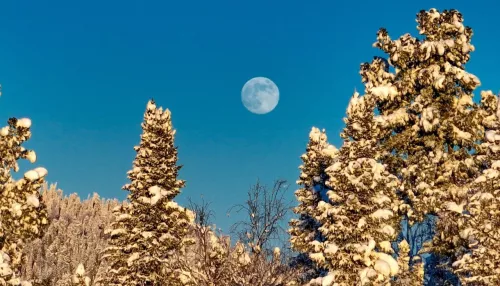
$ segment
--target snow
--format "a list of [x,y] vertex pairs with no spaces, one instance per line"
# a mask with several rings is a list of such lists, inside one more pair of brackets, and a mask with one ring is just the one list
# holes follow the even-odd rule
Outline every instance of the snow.
[[40,204],[40,203],[36,194],[29,194],[31,195],[27,195],[26,201],[28,205],[30,205],[36,208],[38,208]]
[[16,202],[17,203],[13,203],[11,207],[11,212],[14,216],[18,217],[21,216],[22,212],[22,205]]
[[386,262],[389,266],[390,270],[390,275],[394,276],[395,274],[396,276],[399,271],[399,266],[396,260],[390,255],[385,253],[380,253],[380,252],[375,256],[378,256],[379,260]]
[[457,127],[454,124],[453,126],[453,130],[455,134],[455,136],[459,139],[466,140],[470,140],[472,136],[472,134],[465,132],[461,130]]
[[36,161],[36,154],[33,150],[29,150],[31,151],[28,151],[26,157],[29,161],[31,163],[35,163]]
[[153,233],[149,231],[145,231],[141,233],[141,237],[142,236],[147,239],[148,238],[149,238],[153,237]]
[[496,139],[496,132],[493,130],[487,130],[485,133],[485,139],[489,142],[494,143]]
[[382,100],[391,99],[391,100],[395,98],[398,94],[397,88],[395,86],[389,85],[382,85],[380,86],[374,87],[370,90],[370,94],[371,93]]
[[139,259],[140,256],[138,252],[135,252],[131,254],[127,260],[127,264],[130,266],[135,260]]
[[391,200],[387,195],[381,194],[377,194],[376,196],[372,198],[373,202],[374,202],[379,205],[383,205],[391,202]]
[[29,181],[34,181],[39,179],[40,178],[39,173],[34,170],[30,170],[28,171],[24,174],[24,178],[25,178]]
[[16,125],[17,127],[26,128],[30,128],[32,123],[30,119],[28,118],[22,118],[17,120]]
[[392,253],[393,251],[392,246],[390,241],[383,241],[379,243],[379,245],[382,251],[389,253]]
[[243,265],[247,265],[251,262],[250,257],[248,254],[248,253],[245,252],[242,256],[239,257],[239,262]]
[[328,145],[327,147],[322,150],[322,152],[323,154],[332,158],[333,158],[337,155],[339,151],[338,150],[335,146],[331,145]]
[[384,209],[380,209],[371,214],[371,216],[373,219],[377,219],[386,220],[392,217],[395,214],[390,210]]
[[326,169],[325,171],[328,172],[336,172],[340,170],[342,166],[342,162],[335,162],[335,163],[327,168]]
[[463,213],[464,209],[464,207],[465,203],[458,204],[454,202],[446,202],[445,205],[446,209],[451,210],[449,211],[455,212],[461,214]]
[[[6,261],[5,262],[2,256],[4,255],[0,255],[0,277],[3,276],[8,276],[12,274],[13,272],[9,265]],[[0,251],[0,254],[2,254],[4,253]]]
[[391,274],[391,268],[388,262],[384,260],[380,259],[378,259],[375,263],[374,268],[376,271],[387,277],[389,277]]
[[38,173],[39,178],[41,178],[45,177],[48,173],[47,169],[46,169],[42,167],[38,167],[33,170]]
[[325,262],[325,258],[322,253],[318,252],[314,253],[311,253],[310,256],[311,260],[315,261],[315,262],[320,264]]
[[148,190],[149,192],[152,196],[150,201],[152,205],[154,205],[160,200],[164,197],[167,196],[168,192],[156,185],[151,187]]
[[331,286],[333,284],[335,277],[333,273],[328,273],[324,278],[323,276],[322,282],[322,286]]
[[85,270],[83,264],[80,263],[77,267],[76,271],[74,272],[78,275],[83,276],[85,274]]
[[280,248],[278,247],[276,247],[273,249],[273,253],[275,257],[279,257],[280,255]]
[[440,56],[444,55],[445,50],[444,46],[442,42],[438,42],[437,45],[437,49],[438,53]]
[[9,126],[4,126],[6,127],[2,127],[0,130],[0,136],[7,136],[9,134],[9,130],[10,130]]
[[360,218],[362,219],[359,219],[357,226],[357,228],[361,229],[365,226],[367,225],[366,219],[364,218]]
[[479,193],[479,199],[481,202],[488,201],[495,199],[495,196],[493,194],[489,193]]
[[362,269],[359,274],[361,285],[364,285],[370,283],[371,279],[372,279],[377,276],[377,275],[376,271],[372,268],[371,267],[367,267],[363,269]]
[[390,236],[393,236],[395,234],[395,230],[392,226],[388,225],[383,225],[380,230],[380,232],[381,232]]
[[125,234],[127,233],[127,230],[123,228],[118,228],[120,229],[115,229],[111,231],[110,235],[113,237],[114,236]]
[[152,100],[150,100],[147,104],[147,110],[152,111],[156,109],[156,106],[154,101]]
[[309,137],[311,141],[315,142],[319,142],[320,140],[321,131],[317,128],[315,127],[314,126],[310,132]]
[[339,248],[335,243],[327,243],[327,245],[325,249],[325,253],[328,254],[333,254],[337,253],[337,252]]

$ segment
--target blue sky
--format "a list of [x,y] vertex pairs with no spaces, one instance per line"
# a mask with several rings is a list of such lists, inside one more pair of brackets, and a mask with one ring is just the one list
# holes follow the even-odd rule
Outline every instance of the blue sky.
[[[345,108],[354,89],[363,90],[358,73],[360,64],[381,53],[371,47],[379,27],[386,27],[394,39],[407,32],[417,36],[415,16],[419,10],[433,8],[443,9],[456,8],[464,14],[465,24],[474,28],[473,44],[477,47],[467,68],[481,79],[483,89],[499,90],[499,30],[495,27],[498,7],[487,3],[491,1],[369,1],[210,1],[0,1],[0,82],[4,91],[0,101],[0,119],[5,123],[8,117],[30,117],[33,121],[33,137],[26,146],[35,149],[39,158],[37,164],[49,169],[48,182],[56,182],[67,194],[75,192],[84,197],[96,191],[103,197],[124,199],[127,193],[121,190],[135,154],[132,147],[139,142],[140,125],[147,101],[153,96],[160,106],[171,108],[179,149],[179,162],[184,165],[180,176],[188,182],[178,201],[185,203],[188,196],[198,201],[201,194],[213,205],[219,226],[226,230],[235,219],[224,214],[231,205],[245,201],[247,188],[259,178],[269,185],[275,178],[286,178],[292,183],[289,198],[293,198],[300,160],[312,126],[326,128],[332,142],[338,145]],[[280,88],[280,102],[274,111],[266,115],[255,115],[244,109],[239,95],[245,81],[257,76],[270,77]]]

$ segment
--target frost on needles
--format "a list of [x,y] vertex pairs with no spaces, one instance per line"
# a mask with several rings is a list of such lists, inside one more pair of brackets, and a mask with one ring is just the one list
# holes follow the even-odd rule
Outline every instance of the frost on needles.
[[[499,190],[500,142],[498,98],[490,91],[482,91],[480,103],[473,102],[473,92],[480,84],[479,79],[464,68],[475,48],[471,43],[472,29],[463,25],[462,15],[456,10],[439,11],[431,9],[417,14],[417,28],[422,36],[421,40],[406,34],[395,40],[391,39],[385,29],[380,29],[374,46],[386,53],[387,58],[375,57],[373,62],[361,64],[360,74],[365,87],[364,96],[355,92],[347,108],[346,125],[341,135],[344,141],[330,166],[326,167],[328,194],[327,201],[317,199],[312,191],[312,183],[304,184],[302,178],[312,177],[303,166],[300,183],[304,188],[296,192],[299,205],[296,210],[303,219],[291,223],[292,247],[299,251],[306,251],[315,265],[328,270],[328,274],[310,281],[310,285],[421,285],[432,277],[425,277],[422,258],[419,254],[429,253],[441,258],[443,268],[456,275],[463,285],[500,285],[500,254],[498,244],[500,237]],[[437,218],[434,238],[423,245],[417,240],[396,240],[405,231],[402,225],[412,226],[425,220],[429,215]],[[308,165],[319,166],[324,159],[320,156],[306,156],[304,162]],[[318,228],[313,231],[303,218],[310,216]]]

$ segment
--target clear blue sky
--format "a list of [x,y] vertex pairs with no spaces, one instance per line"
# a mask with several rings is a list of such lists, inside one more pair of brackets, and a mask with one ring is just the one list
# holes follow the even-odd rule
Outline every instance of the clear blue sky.
[[[467,69],[480,77],[484,89],[500,90],[498,6],[492,6],[490,1],[228,1],[0,1],[0,82],[4,91],[0,101],[0,119],[4,122],[11,116],[33,118],[33,136],[27,146],[36,150],[39,158],[37,164],[49,169],[48,182],[55,182],[67,193],[77,192],[82,197],[97,191],[102,197],[125,199],[126,192],[121,190],[135,154],[132,147],[139,142],[140,125],[147,101],[153,96],[158,104],[171,109],[179,148],[179,162],[184,165],[180,175],[188,184],[178,199],[183,204],[190,195],[196,201],[202,193],[216,211],[218,225],[225,229],[235,220],[224,215],[229,206],[245,201],[247,188],[259,178],[267,184],[280,177],[292,181],[289,198],[293,198],[300,156],[304,151],[311,125],[326,128],[332,142],[338,145],[345,109],[354,87],[363,90],[358,73],[359,64],[381,54],[371,46],[380,27],[386,27],[394,39],[407,32],[417,36],[415,16],[419,10],[433,8],[444,9],[455,8],[463,13],[466,25],[473,26],[475,51]],[[281,93],[279,105],[271,114],[255,116],[242,107],[240,92],[244,82],[255,76],[269,77],[278,85]]]

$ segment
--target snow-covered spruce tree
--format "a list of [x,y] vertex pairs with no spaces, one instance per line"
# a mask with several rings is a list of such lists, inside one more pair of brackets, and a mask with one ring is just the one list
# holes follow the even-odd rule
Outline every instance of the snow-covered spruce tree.
[[444,219],[440,220],[437,226],[440,233],[434,240],[435,249],[448,254],[454,258],[452,265],[453,270],[458,276],[463,285],[500,285],[500,252],[498,243],[500,239],[500,211],[498,207],[500,200],[500,120],[498,105],[498,98],[490,91],[483,92],[481,94],[481,113],[483,119],[481,123],[485,130],[485,138],[476,151],[475,161],[482,166],[481,173],[468,188],[467,197],[459,205],[450,203],[448,207],[456,213],[450,214],[445,214]]
[[173,200],[185,183],[177,178],[177,173],[180,168],[177,164],[177,149],[174,145],[174,137],[175,131],[172,126],[170,111],[157,108],[153,100],[148,102],[142,125],[143,132],[140,145],[135,147],[137,154],[133,164],[133,169],[127,173],[131,182],[122,188],[130,192],[128,198],[130,205],[116,207],[116,220],[111,224],[109,245],[104,252],[103,259],[109,270],[99,279],[98,284],[109,285],[183,285],[187,282],[184,273],[178,269],[174,257],[182,254],[186,246],[193,242],[185,237],[194,219],[194,214],[190,211],[177,205]]
[[[384,133],[384,126],[375,117],[376,97],[369,93],[362,96],[355,92],[347,109],[346,126],[341,135],[345,143],[340,149],[336,162],[326,169],[329,179],[327,183],[330,189],[327,193],[329,199],[318,203],[318,211],[315,217],[321,224],[320,230],[325,242],[312,241],[313,252],[309,255],[317,264],[329,270],[329,274],[325,277],[311,281],[311,285],[369,285],[385,285],[400,272],[397,261],[392,257],[393,250],[391,243],[397,236],[400,224],[399,207],[401,203],[397,195],[397,190],[400,184],[397,177],[389,173],[385,166],[378,162],[381,155],[378,145]],[[382,84],[391,78],[389,73],[383,69],[383,60],[376,58],[367,70],[362,69],[361,73],[365,76],[368,71],[378,74],[377,83]]]
[[[25,173],[23,178],[17,181],[12,178],[11,169],[17,172],[19,168],[17,160],[21,158],[27,159],[33,164],[37,159],[34,151],[25,149],[21,145],[31,137],[31,120],[27,118],[18,119],[10,118],[7,126],[0,129],[0,285],[21,285],[20,271],[23,260],[22,250],[24,246],[34,239],[42,236],[45,228],[48,223],[47,216],[44,204],[40,202],[40,195],[39,190],[47,173],[46,169],[39,167]],[[22,283],[29,286],[28,282]]]
[[304,280],[309,280],[320,275],[322,271],[315,266],[308,256],[313,250],[312,241],[318,241],[322,242],[323,238],[319,230],[320,225],[315,218],[318,203],[326,198],[326,182],[328,179],[325,169],[329,167],[334,161],[339,151],[334,146],[328,143],[325,130],[320,131],[317,127],[313,127],[309,135],[309,141],[306,148],[306,152],[301,157],[303,163],[299,168],[301,172],[297,184],[302,187],[294,193],[300,205],[294,208],[294,212],[299,215],[299,219],[292,219],[289,224],[290,241],[292,249],[299,252],[299,256],[295,260],[295,266],[304,267]]
[[[457,10],[446,10],[441,13],[434,9],[417,13],[418,29],[425,39],[419,40],[407,34],[396,40],[391,40],[385,28],[379,31],[377,41],[374,45],[388,54],[389,62],[395,69],[392,80],[384,84],[368,86],[368,91],[378,97],[380,102],[377,107],[380,114],[380,121],[388,125],[390,133],[385,134],[381,146],[385,152],[380,161],[387,165],[389,171],[400,179],[402,184],[400,190],[405,203],[403,207],[410,225],[416,222],[420,222],[430,215],[438,218],[433,247],[428,248],[448,259],[450,265],[465,253],[470,253],[470,245],[459,232],[473,211],[467,207],[474,189],[474,182],[484,168],[485,159],[481,159],[480,154],[485,148],[480,145],[484,140],[485,132],[485,121],[492,121],[492,112],[486,112],[473,101],[473,90],[481,84],[477,77],[465,71],[464,66],[469,60],[474,47],[471,43],[472,29],[463,25],[462,15]],[[399,124],[391,125],[389,119],[396,117],[403,119]],[[364,80],[369,82],[377,75],[373,75]]]

